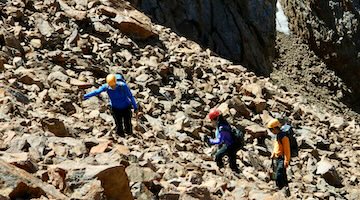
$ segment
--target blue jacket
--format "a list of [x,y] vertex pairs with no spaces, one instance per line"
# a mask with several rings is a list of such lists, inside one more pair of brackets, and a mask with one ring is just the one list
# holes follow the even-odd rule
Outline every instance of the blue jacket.
[[217,126],[215,134],[215,139],[211,139],[209,140],[211,144],[220,144],[224,143],[228,146],[232,145],[234,143],[233,138],[231,133],[231,129],[230,125],[224,123],[222,124],[219,123]]
[[132,104],[133,109],[136,111],[138,108],[135,100],[130,90],[125,82],[121,81],[117,81],[115,90],[114,88],[113,90],[108,84],[104,84],[99,88],[95,90],[84,95],[84,100],[88,99],[93,96],[96,96],[105,91],[106,91],[110,99],[110,105],[114,108],[121,109],[125,109],[129,107]]

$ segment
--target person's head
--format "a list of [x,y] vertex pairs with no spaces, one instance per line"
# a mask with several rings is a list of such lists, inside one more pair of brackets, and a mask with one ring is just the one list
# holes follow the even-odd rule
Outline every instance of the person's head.
[[109,74],[108,76],[107,74],[106,80],[107,84],[113,89],[115,89],[116,85],[116,78],[114,74]]
[[269,121],[267,125],[267,129],[268,127],[269,129],[272,133],[276,134],[280,133],[281,124],[279,120],[277,119],[273,119]]
[[221,116],[221,113],[219,109],[215,108],[211,109],[208,115],[208,116],[211,121],[213,125],[217,125],[216,124]]

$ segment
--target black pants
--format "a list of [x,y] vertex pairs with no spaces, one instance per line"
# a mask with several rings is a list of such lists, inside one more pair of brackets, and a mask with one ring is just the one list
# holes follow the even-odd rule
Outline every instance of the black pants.
[[132,114],[131,107],[129,107],[125,109],[120,109],[112,108],[112,114],[114,118],[116,125],[116,133],[120,136],[124,137],[125,136],[124,132],[124,128],[125,126],[125,131],[127,134],[131,134],[133,133],[132,128],[131,118]]
[[284,158],[282,157],[278,158],[276,158],[276,163],[275,167],[276,173],[276,186],[280,189],[281,189],[286,186],[288,186],[288,182],[287,178],[286,169],[284,165]]
[[229,158],[229,161],[230,167],[233,171],[238,172],[240,172],[236,163],[236,154],[239,149],[237,145],[234,144],[234,145],[227,146],[226,144],[222,144],[224,145],[219,149],[215,155],[215,162],[216,162],[218,167],[220,168],[224,167],[223,158],[226,154]]

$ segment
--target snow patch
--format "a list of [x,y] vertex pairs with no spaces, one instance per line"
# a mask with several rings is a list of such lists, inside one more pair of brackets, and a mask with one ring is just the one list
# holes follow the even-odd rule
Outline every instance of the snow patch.
[[280,3],[280,1],[277,1],[276,6],[277,10],[276,15],[276,30],[285,34],[288,35],[290,34],[290,32],[288,24],[288,19],[284,13],[284,12]]

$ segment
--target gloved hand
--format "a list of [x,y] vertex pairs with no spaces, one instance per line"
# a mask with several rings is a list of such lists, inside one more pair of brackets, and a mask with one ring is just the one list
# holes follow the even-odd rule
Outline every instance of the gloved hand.
[[206,134],[204,137],[204,142],[209,146],[211,146],[210,139]]

